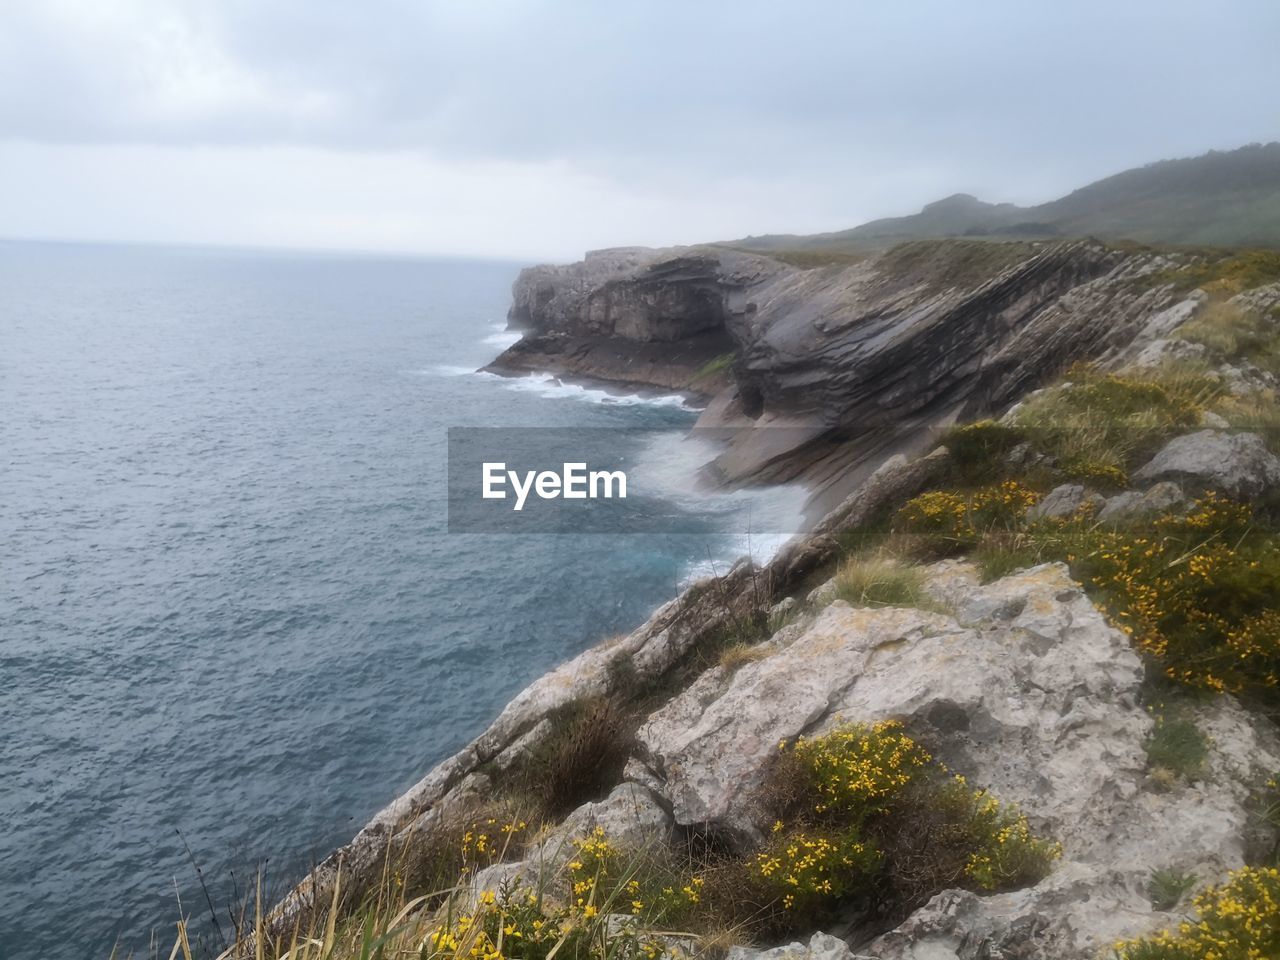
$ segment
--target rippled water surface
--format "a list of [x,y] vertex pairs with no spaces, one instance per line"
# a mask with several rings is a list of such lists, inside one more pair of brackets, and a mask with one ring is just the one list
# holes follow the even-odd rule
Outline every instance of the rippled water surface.
[[445,431],[450,425],[688,427],[695,415],[678,402],[615,397],[534,377],[513,381],[470,373],[500,350],[514,264],[199,250],[0,243],[0,853],[0,957],[105,958],[117,940],[144,956],[153,929],[168,956],[179,894],[187,913],[207,913],[183,837],[221,910],[263,862],[276,880],[290,879],[349,836],[373,812],[475,734],[527,681],[599,638],[639,622],[699,562],[731,545],[673,537],[448,535],[444,503]]

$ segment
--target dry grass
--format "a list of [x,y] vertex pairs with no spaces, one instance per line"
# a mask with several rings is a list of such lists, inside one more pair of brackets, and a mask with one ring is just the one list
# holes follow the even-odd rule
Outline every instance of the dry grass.
[[503,779],[504,792],[519,799],[520,805],[536,809],[538,819],[555,820],[585,802],[599,799],[620,780],[623,767],[632,750],[635,732],[641,719],[631,706],[611,697],[602,696],[573,701],[550,716],[552,726],[548,735],[510,768]]
[[1245,360],[1274,372],[1280,371],[1280,331],[1276,320],[1222,301],[1215,301],[1208,304],[1195,319],[1180,327],[1176,334],[1183,339],[1203,345],[1212,353],[1220,357],[1233,360]]
[[720,656],[719,665],[726,671],[731,673],[750,663],[756,662],[764,659],[770,655],[770,651],[761,644],[751,644],[743,642],[738,642],[724,649]]
[[1200,423],[1204,411],[1223,394],[1222,385],[1207,375],[1203,365],[1179,363],[1131,375],[1103,375],[1086,368],[1077,368],[1067,374],[1069,383],[1029,400],[1014,417],[1040,450],[1051,456],[1064,476],[1102,488],[1126,486],[1129,470],[1150,456],[1170,437],[1194,428]]
[[856,606],[882,607],[886,606],[930,608],[934,605],[924,590],[925,575],[919,568],[903,564],[885,554],[877,554],[867,557],[853,557],[845,561],[836,573],[836,596]]

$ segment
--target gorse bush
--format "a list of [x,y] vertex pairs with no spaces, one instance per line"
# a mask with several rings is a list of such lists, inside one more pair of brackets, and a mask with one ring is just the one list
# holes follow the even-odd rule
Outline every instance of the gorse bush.
[[931,551],[944,555],[972,547],[994,533],[1012,530],[1021,524],[1028,508],[1037,502],[1039,496],[1035,491],[1016,481],[1011,480],[998,484],[971,491],[930,491],[911,499],[899,510],[895,520],[896,530],[919,537],[916,550],[925,554]]
[[1007,889],[1036,881],[1046,874],[1050,863],[1061,855],[1061,848],[1057,843],[1034,836],[1027,820],[1020,812],[1005,805],[985,790],[970,791],[962,777],[956,777],[945,792],[956,791],[956,798],[950,802],[966,814],[962,821],[971,852],[966,863],[965,873],[983,890]]
[[1040,880],[1061,851],[1057,844],[1034,836],[1025,817],[982,790],[971,790],[960,777],[948,777],[942,767],[894,721],[871,725],[843,724],[824,736],[780,744],[781,763],[775,768],[772,795],[778,819],[772,824],[770,845],[757,857],[756,869],[781,899],[779,906],[812,923],[842,904],[847,912],[852,903],[889,914],[906,912],[949,885],[982,890],[1002,889]]
[[841,726],[822,737],[814,739],[798,738],[792,747],[800,764],[808,773],[814,798],[813,813],[832,814],[841,819],[860,824],[871,815],[884,812],[895,794],[903,789],[930,764],[932,757],[893,722],[881,722],[869,727],[858,725]]
[[1183,921],[1176,929],[1133,940],[1118,942],[1113,949],[1115,960],[1272,960],[1280,955],[1280,872],[1274,868],[1246,867],[1230,875],[1227,883],[1207,889],[1193,900],[1200,919]]
[[788,833],[780,820],[775,825],[774,836],[766,850],[757,856],[756,870],[773,892],[784,910],[812,913],[823,904],[841,900],[852,894],[865,892],[881,866],[881,856],[873,845],[862,840],[855,829],[829,833],[800,830]]
[[[575,960],[654,960],[667,950],[663,939],[648,932],[668,918],[673,906],[698,902],[696,880],[679,892],[669,889],[669,903],[644,903],[635,871],[639,861],[625,859],[599,827],[590,836],[574,841],[575,857],[566,865],[568,894],[559,896],[551,883],[528,886],[518,880],[501,885],[497,891],[481,891],[472,910],[447,911],[422,934],[398,936],[399,946],[409,948],[403,955],[444,960],[547,960],[554,955]],[[617,922],[618,915],[631,915],[636,922]]]
[[1274,538],[1252,526],[1250,508],[1209,493],[1186,514],[1159,517],[1148,531],[1130,532],[1080,527],[1069,540],[1065,557],[1076,576],[1088,584],[1116,622],[1144,653],[1160,664],[1168,678],[1210,691],[1259,692],[1275,689],[1280,678],[1280,613],[1274,608],[1280,593],[1280,551]]
[[985,580],[1037,562],[1064,561],[1110,618],[1170,680],[1200,689],[1272,697],[1280,684],[1280,543],[1268,526],[1255,522],[1251,507],[1210,493],[1193,503],[1185,513],[1160,516],[1135,527],[1117,529],[1093,523],[1089,509],[1065,519],[1030,521],[1025,509],[1037,495],[1014,480],[975,491],[935,490],[919,495],[902,507],[894,522],[899,530],[916,536],[910,547],[915,556],[934,557],[969,552],[980,564]]

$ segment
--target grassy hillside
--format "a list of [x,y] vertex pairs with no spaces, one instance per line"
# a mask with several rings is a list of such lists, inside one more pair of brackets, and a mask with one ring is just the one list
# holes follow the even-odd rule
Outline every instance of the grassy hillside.
[[1055,201],[1032,207],[987,203],[962,193],[925,206],[919,214],[873,221],[846,231],[805,236],[770,235],[731,242],[736,248],[764,251],[868,250],[916,239],[952,237],[1027,238],[1093,236],[1110,240],[1131,240],[1158,244],[1280,247],[1280,146],[1280,142],[1157,162],[1097,181]]

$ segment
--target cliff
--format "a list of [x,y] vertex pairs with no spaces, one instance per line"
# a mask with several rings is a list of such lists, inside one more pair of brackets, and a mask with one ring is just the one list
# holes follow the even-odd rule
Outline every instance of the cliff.
[[694,392],[709,404],[698,426],[718,433],[726,445],[712,472],[724,484],[805,480],[815,492],[816,514],[840,501],[889,453],[918,451],[950,423],[999,413],[1076,362],[1121,352],[1181,297],[1169,284],[1151,280],[1191,257],[1109,247],[1098,242],[1010,243],[931,241],[907,244],[853,263],[804,268],[767,257],[714,248],[601,251],[573,265],[525,269],[514,284],[510,324],[525,336],[490,365],[496,371],[548,370],[568,376]]
[[[1083,242],[1039,247],[908,246],[864,263],[807,269],[738,253],[624,251],[521,275],[512,320],[531,329],[524,350],[558,358],[548,343],[577,342],[581,375],[605,339],[621,364],[634,346],[683,354],[681,340],[728,336],[738,356],[706,419],[747,419],[722,467],[764,474],[798,456],[809,473],[859,473],[847,496],[763,567],[744,559],[724,575],[693,584],[630,634],[602,642],[529,686],[474,742],[430,772],[316,869],[268,916],[258,939],[288,945],[298,932],[367,954],[370,940],[433,956],[724,956],[735,959],[1090,960],[1109,948],[1126,960],[1226,943],[1263,957],[1280,939],[1277,700],[1280,575],[1280,461],[1272,433],[1280,362],[1280,282],[1246,255],[1196,260]],[[809,456],[817,439],[844,433],[829,449],[861,452],[863,469]],[[355,912],[351,933],[323,924],[326,913]],[[760,423],[800,425],[761,457],[774,432]]]

